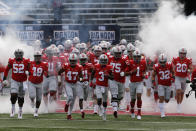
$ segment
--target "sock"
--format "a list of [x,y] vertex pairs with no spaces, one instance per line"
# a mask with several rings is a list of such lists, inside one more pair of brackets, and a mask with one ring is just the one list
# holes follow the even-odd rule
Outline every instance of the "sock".
[[135,113],[134,112],[135,101],[134,100],[130,102],[131,108],[131,113]]
[[118,107],[117,109],[118,103],[116,102],[112,102],[113,110],[113,111],[117,111]]
[[12,109],[15,109],[15,104],[12,104]]
[[38,108],[35,108],[35,112],[37,113],[38,112]]
[[142,104],[142,100],[137,100],[137,105],[138,111],[138,115],[141,115],[141,110]]
[[165,112],[164,111],[164,103],[159,103],[159,108],[161,113]]
[[22,107],[19,107],[19,111],[22,112]]
[[130,105],[130,92],[125,92],[125,100],[127,105]]

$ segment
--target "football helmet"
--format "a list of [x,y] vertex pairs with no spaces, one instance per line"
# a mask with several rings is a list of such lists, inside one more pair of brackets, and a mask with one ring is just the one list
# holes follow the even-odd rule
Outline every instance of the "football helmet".
[[179,51],[179,55],[180,59],[182,59],[186,58],[187,50],[186,48],[181,48]]
[[123,53],[126,49],[126,46],[124,45],[120,45],[121,50]]
[[64,51],[64,46],[62,45],[58,45],[57,47],[62,54]]
[[66,40],[64,43],[64,47],[66,51],[68,51],[72,49],[70,48],[74,45],[72,45],[72,41],[70,40]]
[[106,53],[108,49],[107,43],[104,41],[103,40],[100,44],[100,48],[101,47],[103,52]]
[[103,54],[101,55],[100,55],[99,59],[99,63],[102,65],[107,65],[108,63],[108,59],[107,55]]
[[71,53],[69,56],[69,62],[71,66],[75,66],[76,65],[78,60],[78,56],[74,53]]
[[120,47],[118,46],[117,46],[113,48],[113,53],[115,58],[121,58],[122,55],[122,51]]
[[88,58],[86,54],[83,53],[79,55],[79,60],[81,65],[83,65],[87,62]]
[[80,53],[80,51],[76,48],[75,47],[72,51],[72,53],[74,53],[78,56]]
[[163,66],[166,64],[167,60],[167,56],[165,54],[161,54],[160,53],[159,57],[158,61],[159,59],[159,63],[162,67]]
[[60,54],[59,48],[55,47],[57,48],[52,49],[54,50],[54,54],[55,56],[59,56]]
[[34,54],[34,60],[37,64],[37,62],[41,62],[41,59],[42,55],[41,51],[35,51]]
[[139,50],[135,50],[133,53],[133,60],[137,63],[139,63],[141,59],[141,54]]
[[80,49],[81,45],[82,44],[78,43],[75,45],[75,48]]
[[81,43],[80,48],[79,49],[81,53],[82,51],[82,53],[86,51],[87,50],[87,46],[86,43]]
[[14,53],[15,57],[17,60],[22,59],[23,59],[23,57],[24,53],[22,49],[16,49]]
[[49,57],[52,57],[54,54],[53,50],[54,51],[51,47],[50,47],[47,47],[45,53],[46,51],[46,55]]
[[112,47],[110,46],[112,46],[110,42],[106,42],[108,49]]
[[94,52],[95,56],[99,57],[102,53],[102,48],[99,46],[95,46],[94,48]]
[[74,37],[72,41],[74,43],[72,44],[76,44],[80,43],[80,39],[78,37]]
[[119,44],[122,45],[127,45],[127,40],[126,39],[122,39]]

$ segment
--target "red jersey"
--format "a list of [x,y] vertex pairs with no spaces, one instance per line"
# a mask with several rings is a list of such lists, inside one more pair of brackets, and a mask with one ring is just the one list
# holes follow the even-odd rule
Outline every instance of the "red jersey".
[[130,60],[134,60],[130,58],[129,55],[124,55],[123,58],[124,59],[127,66],[131,65],[130,64]]
[[5,70],[4,75],[6,77],[7,77],[9,70],[12,69],[12,79],[18,82],[23,82],[27,80],[27,75],[25,74],[25,70],[26,71],[28,70],[28,66],[30,62],[30,60],[28,59],[23,58],[22,60],[18,61],[15,60],[17,59],[12,59],[10,58],[8,62],[8,65]]
[[0,73],[4,72],[5,70],[5,66],[3,66],[0,62]]
[[89,81],[90,75],[93,69],[93,65],[90,63],[86,63],[85,65],[81,65],[82,67],[82,72],[83,80],[85,81]]
[[79,75],[80,74],[82,73],[82,69],[81,65],[77,64],[76,65],[75,67],[71,67],[70,64],[66,63],[65,65],[64,63],[63,69],[65,72],[65,81],[69,83],[76,83],[78,81]]
[[126,62],[124,58],[120,57],[122,58],[117,59],[114,57],[112,57],[110,61],[110,64],[113,68],[112,72],[113,70],[114,80],[118,82],[125,83],[125,76],[121,77],[123,76],[120,76],[121,71],[122,72],[125,72],[126,67],[126,63],[124,62]]
[[158,84],[160,85],[167,86],[171,86],[172,83],[171,78],[172,74],[171,73],[173,68],[171,63],[169,62],[168,61],[164,67],[159,64],[155,64],[153,68],[154,70],[154,72],[156,72],[158,80]]
[[46,62],[48,65],[47,64],[48,68],[48,75],[51,76],[57,76],[58,72],[58,70],[60,67],[59,63],[58,62],[58,58],[56,57],[52,57],[52,58],[47,60]]
[[49,59],[48,58],[46,54],[44,53],[42,56],[42,61],[45,62]]
[[48,70],[48,68],[47,63],[45,63],[41,62],[40,64],[36,64],[35,61],[32,61],[30,64],[29,72],[29,76],[28,80],[33,83],[36,84],[38,84],[42,82],[43,80],[43,76],[44,72],[47,72]]
[[96,84],[96,85],[108,87],[108,78],[104,76],[112,72],[112,66],[108,65],[104,66],[99,65],[101,64],[96,64],[94,68],[95,70]]
[[178,57],[177,58],[173,58],[173,61],[172,62],[175,67],[175,76],[182,77],[183,77],[183,78],[188,76],[188,69],[191,64],[192,64],[192,60],[190,58],[186,58],[182,60]]
[[99,63],[99,57],[95,56],[92,52],[89,56],[89,60],[91,64],[92,63],[94,65]]
[[141,59],[140,63],[136,63],[134,60],[130,60],[130,64],[127,68],[126,70],[129,72],[129,71],[136,70],[136,72],[132,73],[130,76],[130,81],[133,82],[142,82],[144,77],[144,75],[143,77],[145,70],[146,72],[146,61],[142,60]]

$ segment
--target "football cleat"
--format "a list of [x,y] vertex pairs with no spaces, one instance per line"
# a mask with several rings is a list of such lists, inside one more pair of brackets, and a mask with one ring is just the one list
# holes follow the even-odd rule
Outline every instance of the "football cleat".
[[165,118],[165,113],[163,111],[161,114],[161,118]]
[[135,118],[135,113],[131,113],[131,118]]
[[102,118],[105,122],[106,120],[106,112],[104,112],[102,116]]
[[22,119],[22,111],[19,111],[18,114],[18,119]]
[[113,114],[115,118],[118,118],[118,114],[117,111],[113,111],[115,112]]
[[64,108],[64,110],[67,114],[69,106],[67,103]]
[[83,120],[85,118],[85,114],[86,113],[82,112],[82,116]]
[[38,112],[39,111],[35,110],[34,115],[34,117],[38,117]]
[[10,115],[10,117],[14,117],[15,115],[15,109],[12,109]]
[[141,120],[141,116],[139,115],[137,115],[137,119],[140,120]]
[[72,116],[71,115],[67,115],[67,120],[72,120]]

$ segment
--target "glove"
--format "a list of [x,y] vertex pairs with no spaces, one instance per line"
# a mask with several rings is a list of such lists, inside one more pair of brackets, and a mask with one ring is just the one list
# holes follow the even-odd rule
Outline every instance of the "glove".
[[121,77],[125,76],[125,72],[121,72],[120,75]]
[[24,72],[26,73],[24,74],[29,75],[29,72],[27,71]]
[[90,87],[95,88],[96,85],[95,84],[91,82],[90,85]]
[[2,82],[3,86],[3,87],[8,86],[8,82],[9,81],[5,80]]

